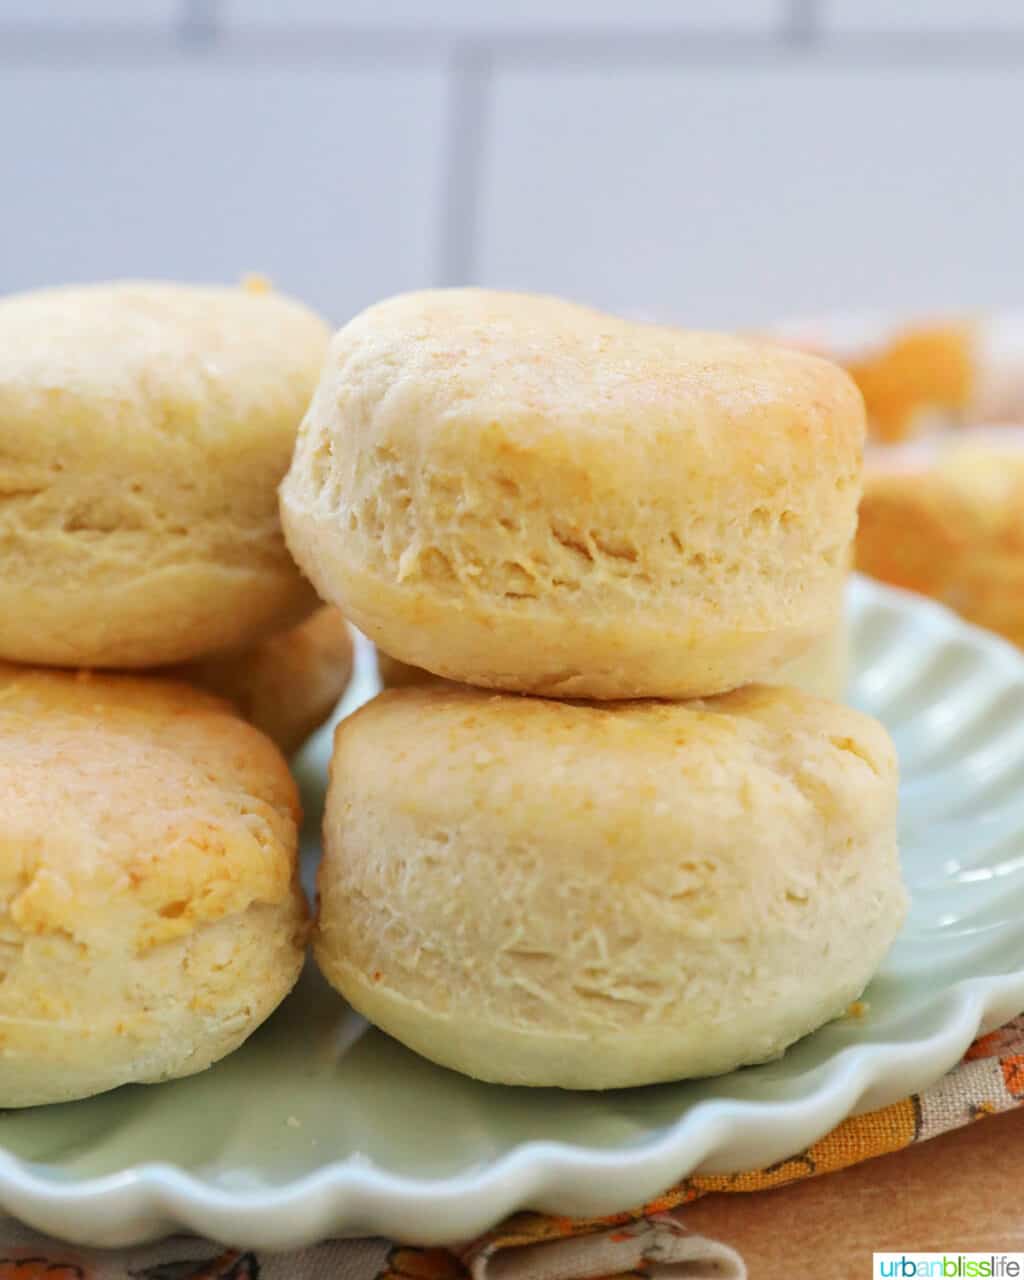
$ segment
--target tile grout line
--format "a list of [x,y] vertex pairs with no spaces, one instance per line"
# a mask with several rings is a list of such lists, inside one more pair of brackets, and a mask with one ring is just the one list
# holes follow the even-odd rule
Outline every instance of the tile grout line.
[[205,49],[218,42],[221,34],[221,8],[219,0],[179,0],[179,12],[176,26],[178,42],[183,46],[190,49]]
[[436,277],[440,285],[468,284],[475,280],[478,254],[479,202],[482,186],[485,140],[489,125],[491,76],[493,65],[491,54],[483,47],[470,41],[455,45],[450,57],[448,75],[448,110],[444,137],[445,155],[441,170],[443,187],[441,192],[438,252]]
[[821,34],[820,19],[820,0],[790,0],[788,17],[786,25],[786,36],[790,46],[807,47],[816,43]]
[[588,27],[528,28],[503,34],[465,35],[446,27],[425,25],[402,30],[344,25],[257,30],[235,29],[225,24],[220,0],[179,0],[175,25],[161,32],[138,26],[81,26],[69,29],[0,21],[0,64],[64,66],[80,63],[141,64],[195,50],[214,49],[220,61],[257,66],[334,65],[386,62],[398,67],[446,59],[450,68],[467,59],[494,67],[531,67],[538,72],[606,67],[610,65],[731,67],[783,65],[810,52],[824,65],[859,67],[1019,66],[1024,59],[1024,29],[942,32],[825,32],[820,23],[820,0],[790,0],[781,25],[764,32],[681,30],[596,30]]

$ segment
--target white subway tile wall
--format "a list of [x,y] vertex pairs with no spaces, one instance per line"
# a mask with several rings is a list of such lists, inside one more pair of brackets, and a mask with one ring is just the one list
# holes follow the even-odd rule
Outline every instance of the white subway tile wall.
[[613,307],[709,326],[740,326],[833,308],[1020,304],[1024,290],[1014,267],[1024,214],[1024,159],[1016,137],[1024,111],[1024,4],[1015,0],[416,0],[0,0],[0,144],[4,175],[0,217],[0,290],[131,274],[222,281],[259,270],[340,321],[374,298],[405,288],[468,282],[562,292]]
[[0,23],[17,24],[28,24],[32,26],[80,29],[107,24],[130,25],[134,27],[159,27],[169,29],[180,20],[182,7],[181,0],[0,0]]
[[[558,74],[517,69],[495,75],[492,135],[484,166],[477,273],[507,287],[547,288],[617,308],[647,305],[692,326],[730,327],[770,321],[782,311],[810,313],[856,304],[982,302],[1004,289],[1024,202],[1018,162],[1009,163],[996,133],[978,133],[978,119],[1009,120],[1022,103],[1018,73],[1000,70],[826,67],[793,56],[768,66],[629,69],[610,80],[600,68]],[[975,109],[964,112],[960,95],[970,97]]]
[[863,31],[924,33],[938,31],[946,33],[1015,30],[1024,30],[1024,4],[1019,0],[822,0],[822,25],[827,29]]
[[340,321],[385,293],[432,284],[440,213],[440,174],[447,85],[441,69],[246,67],[181,56],[143,66],[33,66],[0,73],[0,151],[7,159],[1,215],[4,286],[8,289],[117,276],[228,280],[259,271]]

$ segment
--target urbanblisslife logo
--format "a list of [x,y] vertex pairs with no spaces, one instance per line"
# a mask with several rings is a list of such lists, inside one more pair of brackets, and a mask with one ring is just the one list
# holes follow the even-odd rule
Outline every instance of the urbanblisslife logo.
[[935,1277],[944,1280],[972,1280],[976,1278],[1007,1278],[1011,1280],[1024,1279],[1024,1253],[874,1253],[872,1278],[888,1280],[918,1280]]

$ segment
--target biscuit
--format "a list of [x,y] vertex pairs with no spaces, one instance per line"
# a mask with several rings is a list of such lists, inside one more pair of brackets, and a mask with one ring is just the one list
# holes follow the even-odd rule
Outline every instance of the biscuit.
[[897,763],[883,726],[857,711],[785,688],[756,686],[695,703],[562,703],[435,684],[383,693],[338,726],[328,792],[315,955],[327,979],[368,1019],[427,1058],[481,1079],[521,1085],[608,1088],[712,1074],[777,1056],[792,1042],[845,1010],[877,970],[906,911],[896,845]]
[[976,624],[990,629],[1019,645],[1024,645],[1024,434],[1009,428],[995,428],[990,431],[968,430],[954,439],[923,441],[898,449],[874,452],[867,471],[856,546],[857,566],[862,572],[890,584],[931,596]]
[[316,729],[327,720],[344,693],[352,675],[354,655],[350,628],[335,608],[325,605],[305,621],[240,653],[220,655],[165,670],[163,675],[195,684],[230,700],[245,718],[273,740],[286,756],[295,753]]
[[271,743],[218,699],[185,685],[149,678],[31,670],[4,664],[0,666],[0,790],[4,797],[0,836],[0,1107],[20,1107],[87,1096],[130,1082],[155,1082],[198,1072],[237,1047],[292,989],[303,960],[307,910],[296,874],[298,799],[285,763]]
[[[787,685],[821,697],[842,700],[845,694],[849,668],[849,644],[845,619],[841,619],[824,636],[816,640],[806,652],[785,664],[772,675],[771,683]],[[383,689],[398,688],[435,681],[439,678],[421,668],[407,665],[377,649],[376,660],[379,683]]]
[[287,554],[278,519],[276,489],[288,466],[298,426],[316,382],[329,335],[322,321],[295,301],[252,290],[128,282],[40,291],[0,299],[0,535],[4,568],[0,589],[0,658],[45,665],[137,668],[163,665],[252,644],[300,620],[316,606],[316,597]]
[[787,663],[772,675],[770,683],[787,686],[819,697],[840,701],[845,697],[849,674],[849,636],[846,622],[843,618],[803,654]]
[[382,689],[400,688],[427,683],[438,678],[422,668],[407,664],[377,649],[375,653],[377,672],[380,685]]
[[843,362],[864,396],[873,440],[892,442],[907,439],[933,428],[936,423],[951,425],[963,420],[974,396],[977,377],[977,358],[974,334],[968,322],[922,321],[892,334],[877,347],[871,348]]
[[854,533],[864,427],[862,399],[847,374],[819,359],[775,344],[632,323],[555,299],[469,289],[405,295],[370,308],[336,335],[282,490],[282,517],[290,549],[317,589],[389,655],[442,676],[483,686],[566,697],[694,697],[766,677],[830,629],[840,614],[846,550]]
[[[771,684],[787,685],[814,695],[839,701],[845,697],[849,676],[850,657],[848,628],[845,617],[841,617],[827,633],[815,640],[806,651],[777,669],[771,677]],[[440,679],[422,668],[409,665],[375,648],[375,660],[379,685],[383,689],[399,688],[431,682]],[[852,546],[846,559],[848,564],[852,563]]]

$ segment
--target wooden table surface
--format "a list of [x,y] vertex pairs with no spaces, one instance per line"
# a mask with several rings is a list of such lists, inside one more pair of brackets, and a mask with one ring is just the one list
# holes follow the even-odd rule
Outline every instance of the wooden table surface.
[[820,1276],[825,1280],[869,1280],[872,1250],[963,1251],[1024,1251],[1024,1109],[988,1119],[896,1154],[868,1161],[845,1171],[759,1194],[711,1195],[687,1208],[684,1221],[692,1230],[733,1245],[747,1261],[751,1280],[789,1280],[802,1275]]

